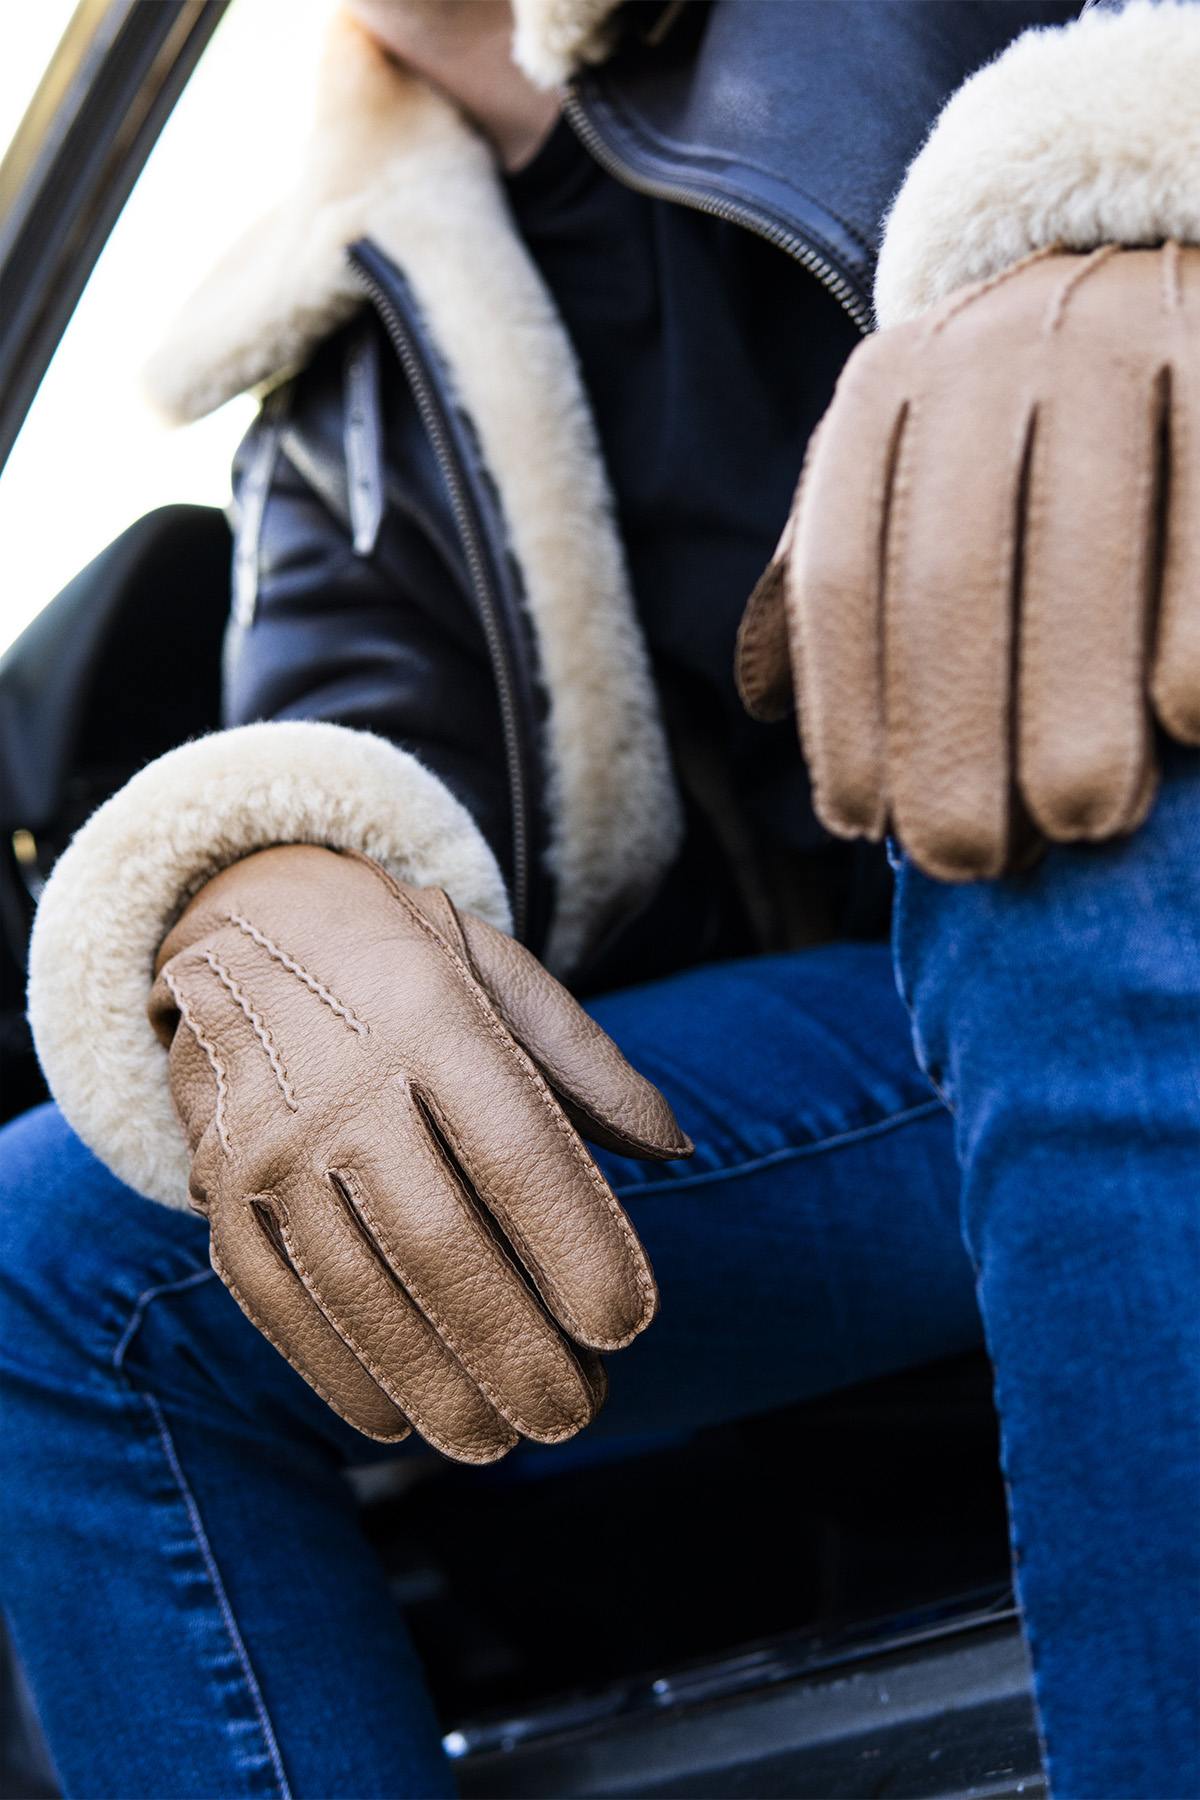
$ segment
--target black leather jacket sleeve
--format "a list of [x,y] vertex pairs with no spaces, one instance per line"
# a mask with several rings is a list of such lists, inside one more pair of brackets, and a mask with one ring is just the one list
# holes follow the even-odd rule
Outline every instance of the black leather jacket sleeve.
[[226,643],[222,715],[227,725],[273,719],[316,719],[375,732],[415,755],[468,807],[510,878],[510,804],[495,686],[458,544],[423,427],[398,371],[388,370],[380,405],[378,478],[383,502],[371,547],[355,547],[348,493],[346,372],[356,333],[374,330],[373,321],[358,321],[333,336],[304,371],[262,411],[239,448],[234,467],[235,603]]

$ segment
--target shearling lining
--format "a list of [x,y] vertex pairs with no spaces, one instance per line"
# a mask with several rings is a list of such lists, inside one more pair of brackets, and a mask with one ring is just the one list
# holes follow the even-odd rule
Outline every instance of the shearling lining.
[[608,47],[608,22],[620,0],[512,0],[515,23],[513,58],[538,88],[549,89],[565,83],[583,64],[601,60]]
[[120,1179],[150,1198],[181,1209],[187,1206],[188,1153],[169,1096],[166,1057],[145,1012],[158,945],[189,898],[212,876],[241,857],[273,844],[302,842],[363,850],[408,883],[442,886],[458,905],[509,931],[511,923],[503,877],[486,841],[465,808],[417,759],[369,733],[313,721],[243,726],[188,743],[146,767],[89,819],[57,862],[38,909],[30,951],[29,1015],[39,1057],[50,1089],[72,1129]]
[[888,218],[877,270],[875,300],[878,323],[884,327],[911,319],[962,285],[991,277],[1035,250],[1054,245],[1084,252],[1108,242],[1147,246],[1168,239],[1200,243],[1200,6],[1193,0],[1135,0],[1123,11],[1092,10],[1070,25],[1026,31],[952,96],[910,168]]

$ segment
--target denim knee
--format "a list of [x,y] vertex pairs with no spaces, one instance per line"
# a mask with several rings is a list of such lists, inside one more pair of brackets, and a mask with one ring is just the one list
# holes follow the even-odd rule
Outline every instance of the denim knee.
[[1192,1175],[1200,1142],[1196,1105],[1200,1072],[1200,756],[1182,750],[1166,758],[1163,786],[1151,817],[1134,836],[1105,845],[1053,849],[1035,869],[1007,880],[951,886],[900,865],[894,941],[899,981],[910,1008],[918,1054],[954,1111],[967,1231],[977,1258],[989,1241],[1002,1244],[1006,1259],[1040,1254],[1052,1265],[1052,1246],[1106,1246],[1117,1255],[1083,1259],[1100,1281],[1124,1259],[1160,1265],[1177,1256],[1195,1268]]
[[77,1139],[55,1106],[46,1105],[19,1117],[0,1131],[0,1361],[45,1368],[106,1363],[142,1292],[156,1284],[175,1280],[207,1265],[204,1224],[190,1214],[176,1213],[129,1190]]
[[1144,1109],[1149,1095],[1156,1119],[1182,1129],[1192,1125],[1200,1047],[1195,1021],[1200,1000],[1200,755],[1178,750],[1165,759],[1163,785],[1150,818],[1133,836],[1102,845],[1053,848],[1033,870],[1004,880],[952,885],[932,880],[902,860],[898,872],[894,949],[899,983],[912,1015],[918,1055],[955,1109],[973,1109],[982,1085],[998,1097],[1017,1091],[1052,1120],[1099,1097],[1101,1123],[1117,1108]]

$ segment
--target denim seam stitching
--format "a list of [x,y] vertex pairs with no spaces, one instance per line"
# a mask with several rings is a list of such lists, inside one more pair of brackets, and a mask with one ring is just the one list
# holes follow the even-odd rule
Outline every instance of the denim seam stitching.
[[156,1285],[144,1291],[137,1299],[129,1319],[114,1348],[111,1359],[114,1369],[123,1374],[125,1353],[143,1318],[148,1304],[158,1296],[185,1291],[205,1280],[214,1278],[214,1271],[210,1268],[204,1268],[174,1282]]
[[739,1177],[788,1160],[800,1160],[879,1135],[893,1128],[931,1115],[945,1113],[946,1109],[940,1099],[932,1099],[860,1127],[803,1145],[792,1145],[717,1169],[699,1171],[695,1174],[640,1183],[614,1184],[614,1191],[632,1201],[647,1193],[664,1192],[674,1193],[683,1189]]
[[215,1593],[222,1618],[242,1671],[261,1730],[276,1779],[281,1800],[291,1800],[290,1788],[284,1772],[276,1735],[267,1714],[260,1688],[234,1617],[195,1499],[184,1474],[170,1432],[158,1401],[152,1394],[140,1390],[140,1395],[151,1412],[170,1468],[185,1504],[194,1535]]
[[193,1493],[182,1468],[167,1421],[155,1396],[135,1386],[124,1365],[125,1353],[150,1301],[163,1295],[187,1290],[215,1274],[206,1268],[180,1280],[148,1289],[139,1298],[129,1321],[114,1350],[111,1363],[123,1382],[144,1402],[152,1418],[172,1476],[182,1498],[228,1637],[240,1666],[276,1780],[280,1800],[293,1800],[276,1737],[261,1691],[240,1632]]

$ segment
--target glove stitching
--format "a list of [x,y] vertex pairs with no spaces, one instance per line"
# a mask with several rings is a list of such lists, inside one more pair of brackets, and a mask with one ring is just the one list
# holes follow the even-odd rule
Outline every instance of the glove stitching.
[[322,983],[242,914],[229,913],[227,919],[268,953],[278,963],[297,978],[317,997],[321,1000],[350,1028],[363,1037],[369,1036],[369,1027],[362,1021]]
[[217,1093],[216,1097],[215,1120],[219,1140],[225,1153],[232,1154],[232,1146],[226,1120],[228,1093],[227,1075],[214,1044],[207,1038],[185,999],[172,972],[164,967],[163,977],[185,1024],[190,1030],[206,1056],[215,1077]]
[[[644,1268],[641,1248],[630,1223],[527,1054],[497,1020],[494,1010],[464,963],[408,899],[387,871],[368,857],[360,857],[412,921],[421,929],[449,962],[489,1030],[510,1057],[517,1060],[531,1082],[546,1113],[614,1221],[631,1260],[634,1279],[644,1307],[634,1328],[619,1339],[606,1341],[598,1347],[612,1351],[627,1346],[653,1316],[655,1289]],[[555,1309],[574,1334],[586,1343],[587,1337],[570,1307],[559,1294],[555,1283],[547,1281],[547,1287],[555,1296]],[[522,1242],[519,1230],[506,1215],[501,1222],[518,1243]]]
[[278,1086],[290,1111],[297,1112],[299,1108],[290,1080],[269,1030],[233,976],[212,951],[205,949],[202,958],[230,994],[245,1016],[266,1054]]
[[927,335],[931,338],[943,331],[946,326],[972,305],[1035,264],[1052,256],[1061,254],[1061,246],[1056,243],[1037,249],[1006,268],[959,294],[958,299],[930,321]]
[[[1146,781],[1144,769],[1132,783],[1128,772],[1132,763],[1144,764],[1146,754],[1139,733],[1140,707],[1131,738],[1123,726],[1110,726],[1109,741],[1121,742],[1123,768],[1118,778],[1131,796],[1114,816],[1111,800],[1101,818],[1082,823],[1070,816],[1071,794],[1047,792],[1042,781],[1034,798],[1030,796],[1038,758],[1030,736],[1039,719],[1029,702],[1022,706],[1027,669],[1050,659],[1044,646],[1032,651],[1038,629],[1045,635],[1044,621],[1036,608],[1022,606],[1019,622],[1021,652],[1017,678],[1020,688],[1017,701],[1018,731],[1015,787],[1040,831],[1051,842],[1095,842],[1137,826],[1153,798],[1154,786]],[[1052,509],[1033,483],[1026,505],[1023,567],[1034,570],[1044,565],[1044,536],[1053,523]],[[1139,638],[1131,653],[1142,662],[1140,692],[1144,702],[1148,667],[1144,617],[1136,588],[1125,611],[1135,624]],[[1131,510],[1140,520],[1149,517],[1155,471],[1143,464],[1136,475]],[[1135,562],[1127,572],[1139,585],[1144,579],[1144,568]],[[1035,429],[1040,423],[1041,408],[1035,408]]]
[[[643,1136],[625,1121],[623,1116],[629,1109],[627,1102],[619,1115],[615,1115],[619,1136],[627,1143],[650,1158],[657,1160],[674,1160],[676,1155],[682,1154],[683,1146],[665,1157],[661,1143]],[[578,1096],[571,1095],[571,1104],[599,1130],[612,1135],[612,1129],[608,1120],[600,1115]]]
[[[1192,600],[1182,578],[1187,558],[1184,535],[1176,522],[1168,522],[1164,530],[1158,579],[1157,614],[1149,663],[1152,710],[1166,732],[1180,743],[1193,745],[1198,741],[1195,706],[1187,690],[1194,689],[1195,651],[1189,652],[1187,617]],[[1178,377],[1174,357],[1181,349],[1185,358],[1189,352],[1188,340],[1177,341],[1186,330],[1186,320],[1176,319],[1175,342],[1160,375],[1164,383],[1164,473],[1168,493],[1183,485],[1196,460],[1189,406],[1175,403],[1174,387]],[[1172,311],[1183,307],[1180,247],[1172,242],[1174,270],[1169,279],[1164,270],[1164,285],[1170,280],[1170,297],[1163,302]],[[1182,693],[1178,671],[1180,664],[1188,678]]]
[[905,764],[912,738],[911,718],[903,701],[905,697],[888,666],[888,642],[894,620],[895,595],[905,587],[901,577],[909,547],[908,534],[911,513],[912,471],[916,458],[913,450],[919,413],[915,402],[910,399],[903,409],[902,423],[895,449],[885,521],[886,540],[881,561],[882,594],[879,614],[882,649],[883,762],[886,787],[894,809],[893,770]]
[[[822,565],[829,559],[808,553],[809,584],[802,570],[798,579],[788,581],[789,647],[796,697],[796,723],[802,756],[809,772],[814,810],[828,829],[840,837],[864,837],[873,842],[882,838],[888,826],[893,782],[890,760],[887,676],[887,617],[889,560],[893,545],[892,519],[896,504],[896,481],[913,408],[909,398],[899,398],[873,463],[870,490],[862,512],[861,564],[871,610],[875,645],[872,674],[874,689],[867,697],[866,750],[858,760],[872,768],[854,767],[850,778],[845,767],[847,753],[830,724],[831,711],[819,673],[822,657],[815,645],[812,618],[818,607],[806,584],[819,594],[840,595],[846,588],[846,576]],[[815,560],[819,579],[811,578],[811,561]],[[823,419],[817,431],[828,428]]]
[[1067,275],[1048,306],[1042,328],[1042,334],[1047,337],[1053,336],[1063,324],[1069,302],[1083,282],[1122,247],[1111,243],[1100,247],[1091,253]]
[[1180,246],[1175,240],[1168,240],[1163,247],[1160,263],[1160,272],[1162,284],[1162,301],[1165,312],[1176,312],[1182,307],[1182,280]]
[[245,1314],[264,1337],[338,1416],[362,1434],[376,1441],[389,1443],[402,1441],[411,1434],[411,1426],[404,1420],[404,1428],[394,1433],[385,1433],[367,1429],[352,1418],[321,1382],[306,1370],[298,1367],[287,1350],[269,1326],[265,1323],[255,1307],[250,1304],[225,1265],[214,1240],[210,1238],[210,1262],[221,1280],[231,1293]]
[[[479,1240],[490,1250],[496,1250],[524,1288],[531,1286],[544,1307],[546,1302],[533,1271],[536,1261],[516,1222],[508,1232],[517,1250],[524,1253],[524,1259],[513,1258],[505,1241],[489,1228],[486,1213],[495,1211],[497,1223],[509,1229],[498,1205],[490,1209],[486,1201],[477,1201],[471,1191],[481,1194],[485,1191],[478,1181],[467,1150],[430,1094],[414,1088],[412,1092],[419,1112],[427,1116],[426,1125],[432,1127],[433,1152],[460,1197],[470,1226]],[[569,1369],[578,1379],[585,1410],[580,1429],[596,1414],[589,1385],[571,1345],[562,1345],[555,1329],[555,1342],[566,1349]],[[547,1398],[552,1398],[552,1391],[543,1378],[542,1391]],[[461,1164],[471,1188],[464,1183],[456,1163]],[[437,1142],[438,1133],[446,1140],[445,1147]]]
[[[625,1115],[630,1109],[629,1102],[623,1102],[619,1112],[614,1112],[616,1130],[622,1138],[654,1159],[665,1160],[661,1144],[640,1134],[635,1128],[625,1122]],[[568,1093],[570,1104],[601,1131],[613,1131],[608,1121],[578,1094]],[[491,1002],[504,1025],[514,1039],[518,1039],[518,1032],[504,1003],[498,999]],[[453,1135],[445,1126],[439,1113],[439,1123],[453,1143]],[[551,1082],[543,1075],[551,1089],[554,1093]],[[455,1142],[456,1154],[460,1149]]]
[[401,1398],[392,1392],[390,1379],[366,1349],[360,1344],[342,1319],[327,1310],[315,1281],[286,1225],[281,1222],[279,1229],[293,1267],[323,1316],[374,1379],[387,1398],[407,1417],[423,1437],[436,1449],[446,1455],[473,1462],[491,1461],[497,1458],[466,1451],[460,1447],[452,1448],[444,1435],[432,1428],[425,1417],[412,1406],[410,1397]]
[[[746,709],[754,716],[771,723],[767,713],[755,710],[746,696],[760,694],[769,681],[764,676],[764,664],[771,635],[767,616],[778,609],[783,613],[785,642],[789,664],[791,659],[789,576],[806,482],[814,462],[823,419],[810,432],[788,516],[775,553],[748,600],[735,642],[734,667],[735,685]],[[774,571],[778,585],[768,589],[767,580]],[[793,678],[793,705],[798,704]]]
[[772,578],[772,588],[760,587],[747,603],[746,616],[735,647],[735,679],[740,687],[757,687],[757,679],[769,632],[766,616],[778,606],[778,590],[773,584],[782,578],[782,571],[774,560],[764,573]]
[[[550,1433],[529,1425],[512,1406],[502,1401],[489,1379],[468,1357],[453,1331],[408,1271],[392,1240],[373,1210],[353,1171],[339,1166],[337,1174],[350,1191],[354,1203],[396,1276],[445,1343],[476,1382],[484,1395],[501,1415],[525,1435],[539,1442],[558,1443],[574,1435],[590,1422],[590,1411],[573,1415],[569,1425]],[[468,1211],[470,1226],[488,1243],[478,1220]],[[548,1396],[550,1391],[543,1381],[543,1390]]]

